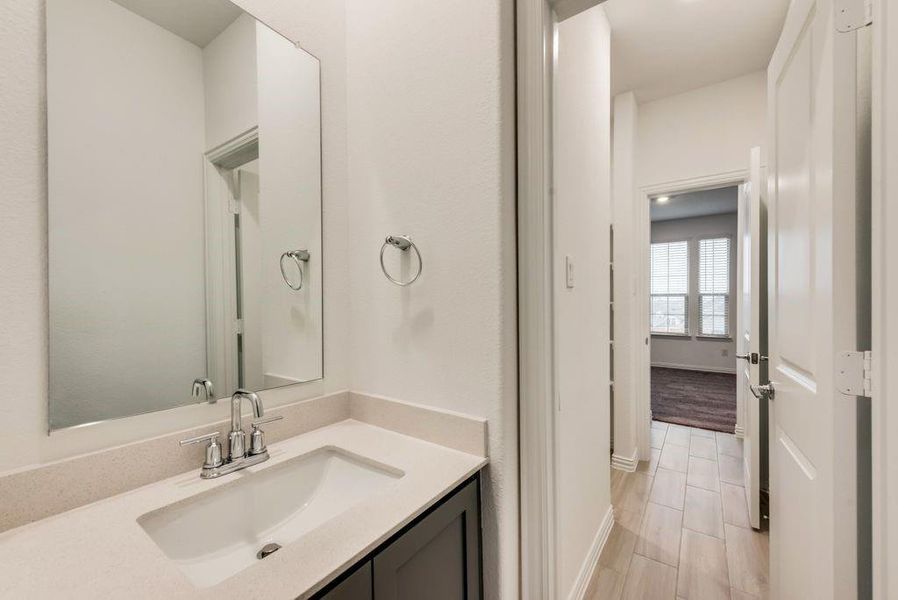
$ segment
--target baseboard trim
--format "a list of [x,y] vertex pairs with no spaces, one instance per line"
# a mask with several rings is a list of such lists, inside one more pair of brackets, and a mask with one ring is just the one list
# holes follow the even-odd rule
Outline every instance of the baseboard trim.
[[658,362],[652,362],[650,367],[657,367],[675,369],[693,371],[732,374],[736,374],[737,372],[735,368],[708,367],[682,364]]
[[622,471],[631,473],[637,470],[639,460],[638,449],[634,449],[633,455],[630,457],[623,456],[616,453],[612,455],[611,464],[612,468]]
[[614,524],[614,519],[613,508],[609,506],[604,517],[582,566],[569,596],[569,600],[585,600],[588,587],[595,573],[601,553],[609,537]]

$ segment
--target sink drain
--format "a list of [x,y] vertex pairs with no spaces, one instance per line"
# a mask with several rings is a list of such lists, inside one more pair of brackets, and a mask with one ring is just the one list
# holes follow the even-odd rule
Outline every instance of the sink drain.
[[278,550],[281,549],[281,545],[274,543],[269,543],[264,546],[257,552],[256,556],[259,560],[263,559],[267,557]]

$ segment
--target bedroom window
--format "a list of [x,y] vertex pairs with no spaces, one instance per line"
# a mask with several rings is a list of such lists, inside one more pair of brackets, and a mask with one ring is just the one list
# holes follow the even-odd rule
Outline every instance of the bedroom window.
[[729,238],[721,238],[703,239],[699,241],[699,335],[709,337],[729,337],[730,283],[730,258],[731,244]]
[[650,312],[651,334],[688,335],[689,255],[688,241],[675,241],[677,242],[652,243],[650,251],[651,259],[651,274],[650,287],[651,291]]

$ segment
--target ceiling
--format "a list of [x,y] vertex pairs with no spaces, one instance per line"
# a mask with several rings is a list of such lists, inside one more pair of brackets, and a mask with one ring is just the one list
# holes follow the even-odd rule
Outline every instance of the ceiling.
[[169,31],[174,34],[203,48],[239,17],[244,11],[227,0],[113,0],[118,4]]
[[722,188],[672,195],[667,203],[658,203],[655,199],[651,199],[650,216],[652,222],[734,213],[738,211],[738,186]]
[[612,94],[634,90],[638,101],[645,102],[713,84],[766,68],[782,28],[790,0],[609,0],[603,5],[612,28]]

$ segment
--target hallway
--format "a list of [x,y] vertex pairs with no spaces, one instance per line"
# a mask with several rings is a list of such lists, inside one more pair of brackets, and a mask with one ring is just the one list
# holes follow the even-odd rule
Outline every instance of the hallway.
[[652,423],[652,461],[642,463],[634,474],[612,469],[612,499],[616,522],[599,561],[599,565],[586,597],[592,600],[694,600],[717,599],[747,600],[768,598],[768,534],[754,531],[749,526],[741,469],[742,443],[734,435],[656,422]]

